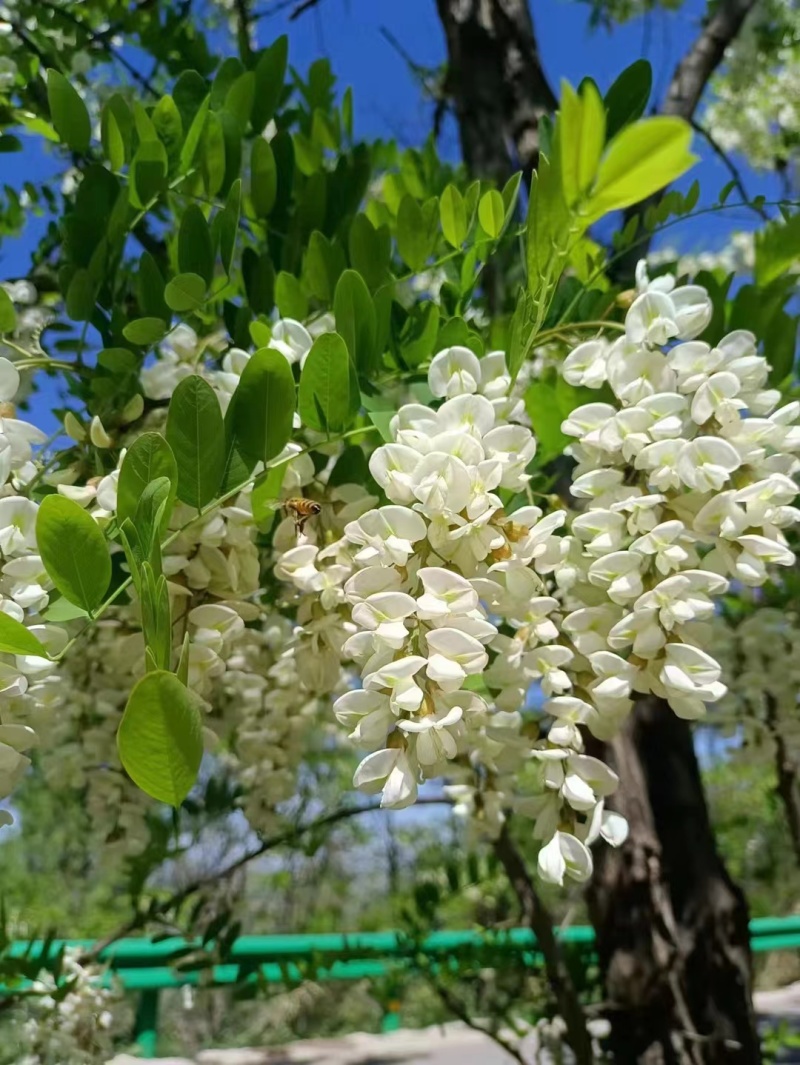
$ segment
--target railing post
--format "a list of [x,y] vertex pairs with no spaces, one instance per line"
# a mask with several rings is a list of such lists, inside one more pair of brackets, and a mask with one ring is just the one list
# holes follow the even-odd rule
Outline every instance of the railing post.
[[152,1058],[156,1056],[158,1036],[157,1030],[158,1020],[159,993],[157,989],[148,989],[143,991],[140,996],[135,1018],[134,1037],[138,1055],[144,1058]]
[[398,1000],[390,1000],[386,1005],[381,1024],[381,1032],[385,1034],[399,1030],[401,1026],[400,1008],[401,1004]]

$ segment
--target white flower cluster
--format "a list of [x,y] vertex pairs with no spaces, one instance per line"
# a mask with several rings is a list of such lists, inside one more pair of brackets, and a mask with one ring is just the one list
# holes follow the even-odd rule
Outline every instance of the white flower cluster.
[[[585,880],[592,868],[587,844],[601,832],[618,837],[601,801],[617,784],[613,772],[581,750],[527,738],[523,710],[530,685],[537,680],[550,695],[571,687],[564,668],[574,656],[559,642],[558,599],[547,591],[564,554],[557,532],[566,519],[562,510],[543,518],[541,509],[528,504],[507,517],[500,495],[524,494],[536,443],[528,427],[507,420],[520,406],[509,398],[510,380],[502,351],[480,359],[464,347],[440,351],[431,364],[428,381],[433,396],[443,400],[438,409],[411,403],[400,408],[391,425],[392,440],[372,453],[369,468],[391,503],[365,512],[345,526],[342,538],[321,548],[304,543],[283,553],[275,574],[316,599],[316,624],[336,629],[339,654],[359,665],[360,682],[338,697],[333,710],[356,744],[370,751],[355,771],[354,784],[367,793],[380,793],[383,806],[398,808],[415,802],[420,781],[443,775],[470,780],[450,790],[463,809],[479,810],[489,832],[498,832],[507,804],[537,817],[537,833],[544,843],[541,874],[559,882],[566,873]],[[534,762],[538,798],[516,801],[512,779],[527,760]],[[479,795],[473,785],[477,775],[483,779]]]
[[606,388],[610,399],[576,408],[561,428],[577,440],[569,449],[577,463],[571,492],[585,507],[571,524],[571,596],[582,604],[565,617],[563,627],[597,679],[586,685],[587,699],[572,699],[568,715],[603,738],[625,714],[629,692],[652,693],[666,699],[679,717],[696,718],[725,694],[720,665],[703,647],[708,641],[704,623],[714,615],[714,598],[727,591],[730,579],[754,586],[764,582],[768,566],[792,564],[794,557],[782,531],[800,518],[800,511],[791,505],[798,490],[792,478],[798,467],[800,403],[778,406],[781,393],[768,387],[768,362],[757,352],[755,336],[742,330],[729,334],[714,347],[696,339],[711,318],[711,305],[704,290],[696,286],[675,287],[673,278],[652,281],[639,269],[639,295],[628,312],[624,335],[612,344],[593,340],[577,347],[564,362],[564,377],[572,384]]
[[12,1041],[21,1055],[16,1059],[19,1065],[93,1065],[108,1061],[113,1054],[114,1022],[112,1007],[119,996],[115,991],[99,986],[99,971],[80,965],[76,951],[64,952],[61,979],[70,983],[70,993],[64,997],[55,997],[57,986],[52,974],[44,969],[31,988],[33,994],[27,998],[25,1017],[13,1026]]

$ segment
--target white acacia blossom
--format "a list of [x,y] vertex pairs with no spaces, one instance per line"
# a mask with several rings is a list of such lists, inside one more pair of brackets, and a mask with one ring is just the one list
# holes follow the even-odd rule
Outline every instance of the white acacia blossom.
[[[615,845],[625,838],[624,821],[603,808],[617,781],[610,769],[584,752],[584,729],[600,740],[610,740],[630,711],[634,694],[654,693],[683,718],[696,718],[725,694],[721,665],[706,651],[708,622],[731,579],[755,586],[765,579],[768,567],[793,561],[783,531],[800,516],[794,506],[799,404],[778,407],[780,394],[768,386],[769,367],[752,334],[739,330],[712,347],[696,338],[710,322],[711,304],[704,289],[665,277],[650,281],[641,265],[637,293],[618,341],[587,341],[565,358],[562,371],[568,383],[603,390],[597,402],[578,407],[563,424],[575,465],[572,489],[577,513],[543,512],[525,501],[526,470],[536,451],[531,430],[516,421],[502,352],[479,359],[467,348],[449,348],[433,358],[427,383],[440,405],[405,404],[391,422],[391,439],[372,454],[369,469],[389,500],[348,524],[338,542],[293,546],[279,558],[275,574],[317,601],[314,625],[336,631],[340,653],[358,668],[358,677],[334,703],[334,714],[366,755],[355,772],[354,785],[396,809],[414,803],[422,780],[445,776],[458,807],[496,835],[508,807],[532,818],[541,847],[538,870],[545,880],[588,879],[592,866],[589,845],[600,836]],[[533,683],[545,696],[540,726],[531,721],[526,699]],[[534,794],[514,786],[523,768],[534,771]]]

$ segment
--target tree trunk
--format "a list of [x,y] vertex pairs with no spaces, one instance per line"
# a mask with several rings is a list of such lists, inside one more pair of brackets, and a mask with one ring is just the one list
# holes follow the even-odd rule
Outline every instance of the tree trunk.
[[611,1025],[610,1047],[616,1061],[651,1065],[751,1065],[761,1060],[752,1004],[747,902],[730,878],[716,850],[689,726],[657,699],[641,701],[621,735],[598,753],[614,766],[622,782],[614,805],[630,822],[629,840],[617,851],[602,846],[595,849],[596,871],[588,897],[606,989]]
[[493,179],[501,186],[514,171],[522,169],[528,180],[538,161],[538,124],[542,115],[554,111],[557,102],[542,68],[527,0],[435,0],[446,38],[448,61],[446,93],[454,102],[464,160],[472,175]]

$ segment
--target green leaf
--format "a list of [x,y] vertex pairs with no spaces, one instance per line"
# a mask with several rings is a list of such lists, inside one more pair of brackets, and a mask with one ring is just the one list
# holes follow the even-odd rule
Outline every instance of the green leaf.
[[23,624],[17,621],[4,612],[0,612],[0,653],[20,655],[31,655],[45,658],[49,657],[47,650],[31,631]]
[[377,362],[376,337],[377,326],[375,308],[367,286],[359,274],[352,270],[345,270],[341,275],[336,287],[334,299],[334,310],[336,330],[344,340],[353,363],[361,373],[368,374],[375,368]]
[[243,136],[248,126],[254,102],[256,75],[251,71],[247,71],[239,76],[229,89],[225,99],[224,110],[233,116]]
[[148,673],[138,681],[130,695],[117,735],[117,746],[122,765],[135,784],[152,798],[176,807],[182,803],[196,781],[203,753],[202,719],[198,700],[175,675],[162,669]]
[[136,208],[145,210],[167,187],[168,160],[165,146],[158,140],[149,140],[140,144],[133,159],[130,170],[130,185],[131,203]]
[[222,480],[225,461],[225,434],[222,415],[216,394],[210,385],[199,376],[193,375],[179,382],[172,396],[169,406],[166,429],[166,439],[174,455],[178,470],[178,497],[187,504],[200,509],[213,500]]
[[571,439],[561,432],[561,425],[565,418],[560,406],[554,385],[548,382],[540,380],[529,385],[525,393],[525,406],[538,442],[537,457],[539,465],[545,465],[560,455]]
[[151,118],[159,139],[164,146],[167,154],[169,170],[173,170],[179,162],[183,140],[183,129],[181,115],[171,95],[164,95],[153,110]]
[[398,212],[396,237],[399,253],[403,260],[413,271],[418,272],[423,269],[433,249],[436,234],[429,224],[422,209],[413,197],[405,195],[401,201]]
[[143,317],[132,321],[123,328],[123,336],[130,342],[139,346],[149,346],[161,340],[167,331],[167,326],[161,317]]
[[233,266],[233,259],[241,209],[241,180],[237,179],[232,184],[228,194],[225,207],[217,217],[217,231],[219,236],[220,256],[225,273],[230,276]]
[[275,301],[281,317],[302,321],[308,316],[308,299],[299,280],[292,274],[282,270],[276,278],[275,287]]
[[191,203],[184,209],[180,224],[178,239],[178,266],[181,273],[192,273],[198,275],[209,285],[213,277],[214,269],[214,250],[209,228],[202,210],[197,204]]
[[277,194],[277,170],[274,155],[270,144],[262,138],[257,138],[253,144],[251,159],[251,181],[250,192],[252,204],[257,217],[262,218],[268,217],[274,206]]
[[288,38],[284,35],[276,40],[272,45],[261,53],[255,67],[255,95],[251,118],[252,125],[256,134],[260,134],[274,114],[282,94],[288,56]]
[[78,154],[88,151],[91,139],[91,124],[89,114],[84,102],[72,84],[60,73],[53,69],[47,69],[47,93],[52,123],[62,142]]
[[283,355],[273,349],[261,349],[252,356],[245,367],[232,400],[233,434],[245,454],[266,463],[277,455],[291,438],[293,417],[296,404],[296,392],[291,367]]
[[303,423],[311,428],[330,433],[339,433],[351,425],[360,408],[360,397],[354,368],[344,339],[337,333],[327,333],[317,338],[307,356],[300,378],[298,408]]
[[[168,477],[162,476],[155,479],[146,485],[138,502],[132,522],[143,552],[142,562],[148,561],[157,577],[161,575],[161,540],[167,529],[175,499],[174,484]],[[167,657],[165,668],[170,664]]]
[[652,86],[652,68],[647,60],[639,59],[623,71],[610,87],[605,96],[604,101],[607,117],[607,126],[606,135],[610,141],[623,127],[639,119],[645,113]]
[[74,321],[90,321],[94,313],[95,305],[96,287],[89,270],[80,268],[73,274],[66,296],[66,310],[69,317]]
[[467,225],[466,209],[462,195],[456,186],[449,184],[445,189],[440,199],[439,207],[441,223],[444,236],[448,243],[455,248],[460,248],[466,238],[468,230]]
[[596,178],[598,166],[605,142],[605,128],[606,116],[603,102],[594,83],[588,80],[578,95],[567,82],[562,82],[562,92],[559,116],[559,143],[561,151],[561,173],[563,194],[569,208],[579,203]]
[[44,567],[59,592],[72,602],[91,613],[102,603],[111,578],[111,562],[107,545],[102,532],[91,516],[75,502],[57,494],[45,496],[39,508],[36,525],[37,544]]
[[478,216],[480,224],[488,236],[493,239],[497,238],[502,231],[505,217],[505,210],[502,195],[497,190],[491,189],[480,198],[478,209]]
[[192,120],[182,146],[179,161],[179,172],[186,175],[195,162],[195,157],[204,134],[209,108],[209,97],[207,96],[201,103]]
[[400,355],[404,363],[411,368],[416,368],[433,355],[439,330],[440,316],[439,307],[430,300],[413,307],[400,338]]
[[277,465],[267,468],[258,478],[254,485],[251,500],[254,521],[258,527],[263,525],[271,519],[279,504],[280,492],[289,462],[288,460]]
[[205,280],[196,273],[181,273],[171,280],[167,285],[164,292],[164,297],[167,304],[174,312],[185,312],[194,310],[203,305],[207,288]]
[[331,303],[338,279],[345,267],[344,256],[339,246],[331,243],[321,232],[315,231],[310,236],[304,260],[303,275],[313,296],[325,303]]
[[610,143],[599,167],[597,179],[587,203],[585,220],[588,225],[609,212],[626,207],[643,200],[675,180],[688,170],[697,160],[689,150],[692,137],[692,127],[682,119],[670,116],[655,116],[625,127]]
[[119,171],[130,160],[133,134],[133,117],[124,97],[115,92],[104,105],[101,115],[101,139],[104,152],[112,170]]
[[755,233],[755,281],[760,286],[765,286],[788,270],[800,264],[800,211],[785,221],[772,221]]
[[12,333],[16,330],[17,320],[16,312],[12,301],[6,289],[0,286],[0,333]]
[[242,257],[242,271],[247,298],[251,309],[256,315],[261,314],[267,315],[272,311],[274,304],[274,296],[275,276],[274,269],[268,250],[259,254],[252,248],[248,247],[244,249]]
[[391,238],[388,228],[384,226],[377,230],[365,214],[357,214],[352,221],[348,236],[348,251],[352,267],[364,278],[371,292],[375,292],[386,280],[391,256]]
[[164,299],[165,282],[155,259],[149,252],[144,252],[140,258],[136,281],[139,306],[144,315],[166,321],[171,318],[170,312]]
[[133,520],[141,497],[147,485],[159,478],[167,478],[172,486],[168,506],[170,510],[176,496],[178,483],[178,469],[174,455],[170,446],[163,436],[154,432],[147,432],[138,437],[126,452],[119,474],[117,493],[117,519],[120,524],[127,519]]
[[208,112],[205,117],[205,122],[200,145],[198,149],[200,168],[206,191],[209,197],[215,197],[222,187],[225,179],[226,167],[226,151],[224,129],[220,118],[215,112]]

